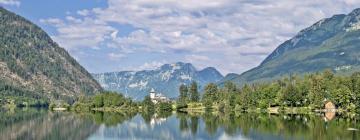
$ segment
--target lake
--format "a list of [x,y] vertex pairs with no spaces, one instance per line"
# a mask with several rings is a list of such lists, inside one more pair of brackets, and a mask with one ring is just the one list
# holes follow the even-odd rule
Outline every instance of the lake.
[[86,113],[56,112],[51,112],[43,109],[25,108],[24,109],[4,110],[0,110],[0,140],[7,140],[19,139],[34,140],[50,139],[59,140],[79,140],[83,139],[94,140],[137,139],[162,139],[166,140],[179,139],[197,139],[201,140],[216,139],[230,140],[255,139],[268,139],[272,140],[291,139],[317,140],[340,139],[360,139],[359,132],[360,126],[360,122],[355,116],[351,119],[330,114],[324,115],[281,115],[259,114],[239,114],[207,113],[179,113],[169,112],[157,114],[147,113],[104,113],[100,112]]

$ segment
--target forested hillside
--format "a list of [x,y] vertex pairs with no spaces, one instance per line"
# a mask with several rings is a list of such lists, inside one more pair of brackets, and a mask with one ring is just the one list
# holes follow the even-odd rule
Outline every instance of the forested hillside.
[[6,10],[6,9],[0,7],[0,80],[0,96],[2,96],[18,98],[19,96],[29,98],[42,98],[47,100],[60,99],[71,101],[75,99],[76,97],[84,95],[92,95],[98,91],[103,90],[100,86],[82,66],[78,64],[78,62],[69,55],[67,51],[62,48],[55,42],[40,28],[24,18]]

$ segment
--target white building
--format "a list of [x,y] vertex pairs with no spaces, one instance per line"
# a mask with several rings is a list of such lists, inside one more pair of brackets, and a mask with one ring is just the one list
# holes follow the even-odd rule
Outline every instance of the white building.
[[150,92],[150,96],[151,100],[154,104],[156,104],[160,102],[168,102],[170,101],[169,98],[168,98],[160,93],[156,93],[154,89],[152,88]]

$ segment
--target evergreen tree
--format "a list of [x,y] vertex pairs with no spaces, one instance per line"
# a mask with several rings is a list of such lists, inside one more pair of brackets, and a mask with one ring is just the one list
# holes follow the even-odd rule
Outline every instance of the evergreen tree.
[[186,102],[188,98],[188,87],[187,86],[182,84],[179,89],[180,96],[179,97],[179,101],[183,103],[187,103]]
[[324,82],[323,78],[320,76],[316,75],[311,78],[311,86],[309,90],[309,98],[313,106],[317,108],[321,108],[323,105],[324,101],[326,98],[326,91],[324,85],[325,85]]
[[211,84],[206,85],[205,90],[205,92],[203,96],[202,101],[204,105],[207,108],[205,109],[210,109],[212,107],[213,103],[217,101],[218,90],[217,86],[213,83],[209,83]]
[[241,109],[245,109],[245,110],[251,107],[255,107],[254,105],[254,101],[252,99],[251,94],[253,94],[253,91],[249,85],[244,85],[244,87],[242,89],[240,94],[237,98],[237,103],[240,107]]
[[102,95],[99,95],[94,97],[94,102],[93,103],[95,107],[103,107],[104,105],[104,100]]
[[197,83],[194,81],[193,81],[190,87],[190,100],[193,102],[198,102],[199,100],[199,95]]
[[155,111],[155,106],[153,102],[151,100],[150,96],[148,95],[146,96],[145,97],[142,103],[143,109],[146,111],[152,112]]
[[205,86],[205,91],[204,96],[205,100],[207,97],[210,101],[215,102],[217,101],[218,93],[218,89],[216,84],[212,83],[209,84]]
[[225,90],[224,91],[225,93],[223,97],[224,99],[225,105],[224,109],[227,111],[228,111],[232,110],[235,106],[235,98],[237,91],[238,93],[236,85],[234,83],[227,81],[229,82],[226,82],[224,86]]

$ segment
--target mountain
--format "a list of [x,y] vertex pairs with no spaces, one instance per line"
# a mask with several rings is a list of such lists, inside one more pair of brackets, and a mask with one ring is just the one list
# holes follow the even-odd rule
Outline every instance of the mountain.
[[223,86],[224,86],[224,85],[226,81],[230,81],[238,77],[239,76],[241,75],[234,73],[230,73],[228,74],[223,78],[219,81],[217,83],[218,85]]
[[108,90],[117,91],[131,97],[136,100],[140,100],[147,95],[152,88],[168,97],[177,97],[179,94],[178,89],[181,84],[185,84],[189,85],[193,81],[197,81],[200,88],[204,86],[205,84],[213,82],[214,83],[218,81],[224,77],[214,68],[209,67],[199,71],[190,63],[185,63],[179,62],[174,64],[166,64],[154,70],[132,71],[113,72],[98,74],[93,74],[94,78],[102,85],[102,87]]
[[266,81],[276,79],[283,76],[287,76],[290,74],[301,74],[317,72],[326,69],[330,69],[339,74],[348,74],[360,70],[360,37],[360,9],[356,9],[348,14],[335,15],[329,18],[323,19],[309,27],[301,31],[294,37],[286,41],[279,46],[258,66],[242,74],[231,80],[232,81],[241,85],[245,83],[250,83],[260,81]]
[[49,99],[67,99],[65,100],[70,101],[77,97],[83,95],[92,95],[96,92],[102,90],[101,86],[99,85],[85,69],[62,48],[49,37],[49,35],[40,28],[24,18],[0,7],[0,62],[0,96],[11,96],[35,98],[39,98],[43,97]]

